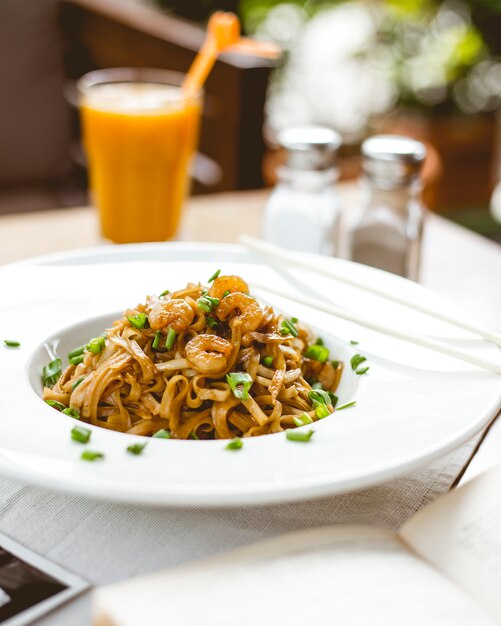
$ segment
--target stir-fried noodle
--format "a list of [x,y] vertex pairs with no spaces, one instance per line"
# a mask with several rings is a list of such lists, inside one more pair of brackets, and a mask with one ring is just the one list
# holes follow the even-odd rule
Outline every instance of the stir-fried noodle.
[[165,429],[174,438],[222,439],[269,434],[313,422],[332,413],[337,399],[334,394],[342,373],[342,363],[334,361],[321,340],[315,341],[308,327],[296,319],[286,319],[268,306],[262,306],[249,293],[248,284],[239,276],[217,276],[207,288],[199,284],[188,284],[184,289],[154,297],[126,312],[103,337],[96,338],[70,355],[70,364],[52,384],[46,382],[43,398],[61,411],[68,407],[71,414],[82,421],[117,431],[149,436]]

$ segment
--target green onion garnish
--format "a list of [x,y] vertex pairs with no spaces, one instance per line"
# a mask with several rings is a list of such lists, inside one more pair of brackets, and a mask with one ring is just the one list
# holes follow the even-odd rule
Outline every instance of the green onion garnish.
[[80,419],[80,416],[79,411],[71,407],[69,407],[62,410],[62,413],[71,417],[75,419]]
[[62,372],[62,362],[60,358],[56,358],[47,365],[43,367],[42,373],[42,377],[44,386],[52,388],[56,383],[60,377]]
[[94,354],[100,354],[104,350],[105,346],[105,338],[101,336],[99,337],[92,338],[86,346],[86,349]]
[[314,344],[315,345],[310,345],[304,353],[305,357],[306,357],[321,363],[325,363],[328,359],[329,355],[329,349],[322,345]]
[[72,384],[72,386],[71,388],[73,392],[79,384],[83,382],[84,378],[85,377],[80,377],[76,382]]
[[162,297],[170,293],[170,291],[171,290],[167,289],[161,293],[159,297]]
[[84,355],[82,354],[83,355],[76,356],[69,359],[69,362],[70,364],[75,366],[82,363],[84,359]]
[[316,389],[308,393],[308,397],[311,402],[313,407],[323,404],[323,405],[327,405],[331,403],[331,399],[328,392],[322,389]]
[[171,432],[165,429],[161,429],[157,431],[151,436],[154,438],[167,439],[171,438]]
[[81,455],[81,459],[87,461],[91,461],[100,460],[104,458],[104,454],[100,452],[95,451],[85,450]]
[[318,419],[322,419],[330,415],[331,413],[325,404],[319,404],[315,409],[315,413]]
[[234,396],[239,399],[245,401],[249,399],[249,391],[251,387],[253,382],[251,377],[248,373],[242,372],[234,372],[226,375],[227,381],[232,391]]
[[263,365],[268,368],[272,366],[273,362],[273,357],[271,356],[265,356],[263,360]]
[[126,449],[129,453],[136,455],[140,455],[148,443],[146,442],[142,443],[137,443],[129,445]]
[[148,321],[148,319],[145,313],[138,313],[137,315],[133,316],[127,316],[127,318],[130,324],[134,327],[138,329],[144,329]]
[[336,409],[337,411],[352,407],[353,406],[356,404],[356,401],[352,401],[352,402],[347,403],[341,406]]
[[208,283],[213,282],[220,274],[221,270],[219,269],[208,279]]
[[189,438],[195,440],[200,440],[200,439],[197,435],[195,431],[191,431],[189,435]]
[[162,334],[160,331],[156,331],[155,336],[152,343],[152,347],[153,349],[157,349],[159,347],[160,341]]
[[283,335],[291,334],[294,337],[298,337],[299,331],[291,320],[284,319],[281,324],[280,333]]
[[214,328],[218,326],[218,323],[216,319],[212,317],[207,317],[206,320],[209,327]]
[[331,406],[332,405],[334,409],[335,407],[336,406],[338,401],[338,397],[332,392],[329,391],[328,394],[330,398],[331,402]]
[[20,347],[21,343],[15,340],[10,340],[6,339],[5,338],[4,343],[7,347]]
[[311,438],[315,431],[312,429],[308,431],[300,431],[293,429],[286,429],[286,438],[291,441],[302,442],[309,442]]
[[87,346],[83,345],[71,351],[68,355],[68,359],[70,360],[76,357],[83,355],[84,351],[86,347]]
[[230,441],[225,447],[225,449],[230,450],[238,450],[242,448],[243,447],[243,443],[241,439],[237,437]]
[[176,335],[175,331],[171,328],[169,328],[166,339],[165,346],[167,350],[171,350],[174,345],[176,339]]
[[358,341],[354,340],[350,340],[350,344],[353,345],[358,345],[359,343]]
[[66,406],[60,402],[55,400],[45,400],[46,403],[50,406],[60,411],[64,411],[66,408]]
[[340,365],[340,361],[338,360],[333,360],[332,359],[331,364],[334,369],[338,369]]
[[301,414],[303,415],[293,417],[293,420],[296,426],[299,427],[309,424],[313,422],[312,418],[306,413]]
[[75,426],[71,431],[71,437],[74,441],[85,444],[90,440],[91,434],[91,430],[80,426]]
[[231,293],[230,290],[227,290],[223,293],[222,298],[228,297],[227,296]]
[[292,317],[291,320],[291,322],[295,324],[299,322],[297,321],[299,321],[297,317]]
[[323,346],[324,344],[324,340],[320,337],[319,336],[315,342],[315,345],[318,345]]
[[352,370],[356,370],[359,365],[363,362],[366,361],[366,357],[363,356],[359,354],[355,354],[351,359],[350,361]]
[[219,305],[220,301],[218,298],[214,298],[207,295],[204,295],[197,300],[197,304],[200,309],[206,313],[210,313],[212,311],[213,307]]
[[358,375],[361,375],[366,374],[369,369],[370,369],[369,366],[359,369],[358,369],[354,372]]

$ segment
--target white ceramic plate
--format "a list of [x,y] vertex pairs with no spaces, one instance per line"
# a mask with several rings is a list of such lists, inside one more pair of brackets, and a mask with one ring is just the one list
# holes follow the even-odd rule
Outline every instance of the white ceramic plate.
[[[70,440],[70,431],[76,422],[48,407],[41,399],[40,368],[56,353],[61,356],[103,330],[118,312],[143,300],[146,294],[181,287],[189,280],[206,281],[215,269],[280,286],[286,285],[279,275],[237,246],[177,243],[100,248],[38,258],[7,267],[0,271],[1,338],[18,339],[23,345],[18,349],[0,348],[0,473],[58,490],[113,500],[161,505],[239,505],[299,499],[361,488],[407,473],[452,450],[481,429],[498,410],[501,398],[500,377],[436,353],[387,338],[347,322],[266,295],[267,301],[316,327],[331,349],[333,358],[340,358],[348,364],[339,390],[340,404],[356,399],[357,405],[314,424],[315,434],[308,444],[287,441],[283,433],[246,440],[243,449],[237,452],[225,451],[225,442],[150,440],[142,455],[134,457],[124,450],[136,437],[92,427],[91,448],[105,453],[105,460],[92,463],[79,460],[83,446]],[[306,280],[310,288],[346,307],[367,312],[390,323],[446,340],[458,346],[499,358],[498,348],[420,314],[349,287],[299,271],[295,275]],[[461,314],[449,302],[415,284],[389,274],[341,260],[317,257],[318,263],[336,265],[346,272],[406,294],[410,302],[421,299],[443,310]],[[349,359],[356,351],[368,356],[369,374],[358,377],[350,370]]]

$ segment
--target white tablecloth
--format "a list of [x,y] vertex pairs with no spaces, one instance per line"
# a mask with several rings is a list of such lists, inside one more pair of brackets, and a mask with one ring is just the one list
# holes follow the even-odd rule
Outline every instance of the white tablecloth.
[[[479,440],[479,436],[426,469],[376,487],[342,495],[289,504],[217,509],[150,508],[116,504],[65,495],[20,484],[4,478],[0,480],[0,530],[15,540],[85,578],[94,585],[108,583],[178,565],[276,535],[315,526],[349,523],[371,524],[396,529],[418,509],[449,489],[469,459]],[[37,626],[89,626],[90,599],[88,594],[37,622]]]

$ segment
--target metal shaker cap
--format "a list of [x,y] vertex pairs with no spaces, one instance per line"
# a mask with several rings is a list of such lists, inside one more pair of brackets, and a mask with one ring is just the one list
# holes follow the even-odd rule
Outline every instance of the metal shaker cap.
[[285,167],[296,170],[323,171],[334,168],[336,164],[336,154],[342,142],[341,135],[329,128],[317,125],[306,125],[287,128],[278,133],[278,143],[285,151]]
[[423,162],[426,156],[426,148],[424,144],[409,137],[396,135],[378,135],[365,140],[362,145],[363,160],[362,165],[363,170],[369,179],[377,185],[383,188],[389,188],[408,184],[418,179]]

